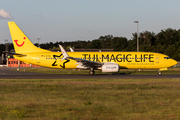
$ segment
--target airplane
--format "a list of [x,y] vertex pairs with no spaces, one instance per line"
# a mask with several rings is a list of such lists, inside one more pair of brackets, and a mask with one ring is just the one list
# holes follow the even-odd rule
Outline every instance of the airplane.
[[70,52],[74,52],[74,51],[70,46]]
[[59,46],[61,50],[61,52],[54,52],[36,47],[22,31],[16,24],[15,22],[9,20],[8,24],[13,44],[14,45],[15,53],[12,53],[15,59],[28,63],[50,68],[71,69],[77,69],[90,70],[88,75],[92,75],[96,74],[94,70],[100,70],[103,72],[111,72],[109,73],[119,72],[120,69],[159,69],[158,74],[161,74],[161,71],[167,70],[167,68],[176,65],[177,63],[178,62],[173,59],[172,59],[168,56],[160,53],[150,52],[66,52],[64,48],[60,45]]

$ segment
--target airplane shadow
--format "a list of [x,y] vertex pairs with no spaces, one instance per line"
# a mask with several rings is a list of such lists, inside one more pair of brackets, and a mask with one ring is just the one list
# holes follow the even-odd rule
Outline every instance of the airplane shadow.
[[97,75],[129,75],[133,73],[134,72],[120,72],[122,73],[117,73],[105,74],[94,74]]
[[126,72],[124,73],[112,73],[112,75],[129,75],[134,72]]

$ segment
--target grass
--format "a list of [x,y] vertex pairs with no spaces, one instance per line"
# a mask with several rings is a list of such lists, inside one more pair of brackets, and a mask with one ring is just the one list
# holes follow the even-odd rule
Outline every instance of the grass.
[[145,80],[137,79],[111,79],[107,80],[99,79],[87,79],[57,80],[40,79],[24,80],[26,79],[20,80],[12,79],[14,80],[0,80],[0,119],[5,120],[17,120],[21,119],[32,120],[89,120],[125,120],[129,119],[136,120],[151,120],[170,119],[174,120],[176,119],[180,119],[180,79],[149,79]]
[[[38,68],[23,68],[19,69],[19,71],[24,72],[34,72],[39,73],[54,74],[89,74],[89,70],[85,70],[71,69],[59,69],[47,68],[42,67]],[[158,72],[158,70],[143,70],[139,71],[138,69],[133,70],[129,69],[120,69],[120,72],[118,73],[103,73],[99,70],[97,70],[96,69],[95,74],[157,74]],[[162,74],[180,74],[180,68],[170,68],[166,71],[162,71]],[[17,69],[12,69],[12,71],[17,71]]]

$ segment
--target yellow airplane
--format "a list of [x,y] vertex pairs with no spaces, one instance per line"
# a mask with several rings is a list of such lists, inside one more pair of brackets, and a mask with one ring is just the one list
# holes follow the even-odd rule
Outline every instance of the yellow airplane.
[[61,52],[54,52],[42,49],[35,46],[34,45],[16,24],[15,22],[8,22],[10,32],[15,51],[15,53],[13,53],[14,58],[21,61],[28,63],[46,67],[54,68],[67,69],[73,69],[77,68],[78,69],[90,70],[89,74],[94,76],[94,70],[100,70],[103,72],[119,72],[120,69],[159,69],[159,74],[161,74],[161,71],[165,70],[169,67],[173,66],[177,64],[177,62],[166,55],[158,53],[148,52],[66,52],[63,47],[59,45]]

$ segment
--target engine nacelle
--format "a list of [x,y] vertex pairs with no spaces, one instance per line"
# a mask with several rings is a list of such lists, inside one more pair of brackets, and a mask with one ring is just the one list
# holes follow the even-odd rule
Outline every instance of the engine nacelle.
[[101,67],[102,72],[119,72],[119,65],[115,63],[104,63],[104,65],[102,65],[102,69]]

